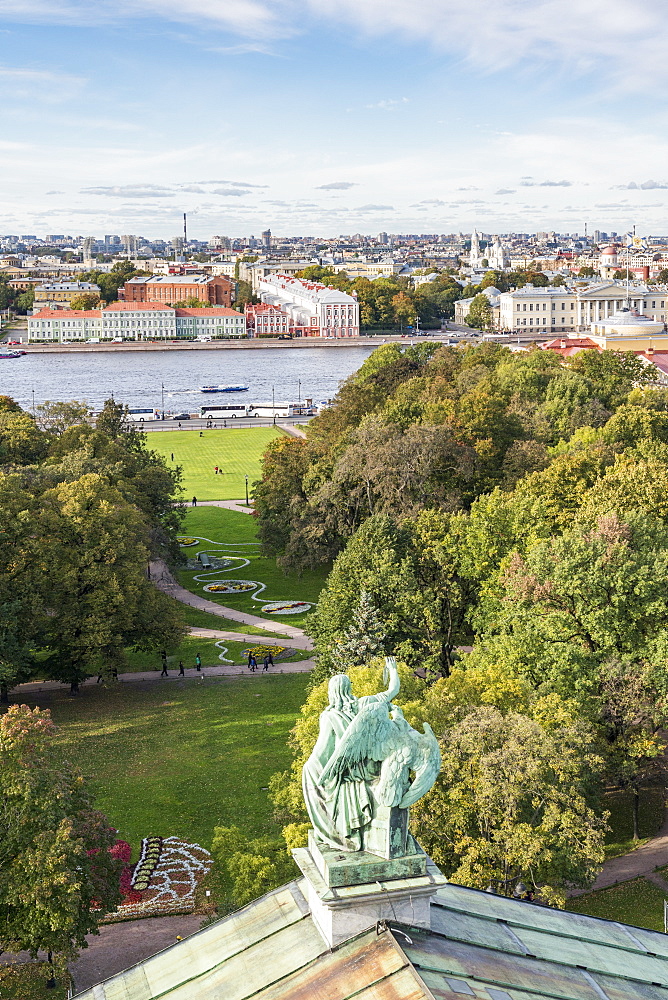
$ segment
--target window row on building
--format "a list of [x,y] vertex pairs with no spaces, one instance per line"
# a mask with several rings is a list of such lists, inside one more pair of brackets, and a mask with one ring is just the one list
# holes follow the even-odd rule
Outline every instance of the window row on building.
[[246,337],[245,315],[225,307],[193,308],[174,308],[156,303],[126,303],[116,302],[103,309],[86,311],[59,309],[43,309],[28,318],[28,341],[65,342],[80,342],[93,339],[111,341],[125,340],[129,341],[191,339],[204,336],[220,339]]

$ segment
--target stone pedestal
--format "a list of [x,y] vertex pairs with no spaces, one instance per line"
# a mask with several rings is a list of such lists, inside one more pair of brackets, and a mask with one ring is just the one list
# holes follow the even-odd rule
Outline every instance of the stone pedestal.
[[314,922],[328,945],[333,947],[384,920],[400,922],[416,927],[430,928],[430,897],[447,881],[435,864],[428,858],[409,833],[409,849],[414,852],[398,858],[386,859],[368,852],[340,852],[318,844],[310,831],[308,848],[294,849],[292,854],[305,879],[306,895]]

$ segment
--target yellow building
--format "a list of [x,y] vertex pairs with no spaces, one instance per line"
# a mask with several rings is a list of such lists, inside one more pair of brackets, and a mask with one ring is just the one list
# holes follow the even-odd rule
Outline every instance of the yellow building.
[[668,332],[664,323],[627,308],[622,308],[610,316],[592,323],[589,337],[603,349],[621,351],[668,350]]

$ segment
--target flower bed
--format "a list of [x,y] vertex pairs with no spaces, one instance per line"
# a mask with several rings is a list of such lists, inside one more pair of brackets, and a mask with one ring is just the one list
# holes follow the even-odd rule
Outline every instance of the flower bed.
[[121,876],[121,891],[125,886],[124,901],[117,911],[104,917],[103,922],[112,922],[140,917],[192,912],[195,905],[195,893],[199,882],[208,872],[212,863],[211,855],[201,846],[189,843],[175,837],[162,838],[151,837],[143,839],[140,859],[134,870],[126,865]]
[[231,580],[208,584],[203,587],[203,590],[207,592],[228,594],[241,593],[254,590],[260,585],[258,583],[242,580]]
[[198,544],[199,540],[195,538],[186,536],[178,536],[177,539],[181,547],[187,547],[192,546]]
[[261,611],[268,614],[281,614],[285,615],[305,612],[311,609],[312,605],[306,602],[289,602],[272,602],[262,606]]
[[242,655],[247,656],[252,653],[258,658],[263,658],[267,653],[271,653],[272,655],[277,657],[281,654],[285,652],[286,647],[270,645],[259,644],[243,650]]

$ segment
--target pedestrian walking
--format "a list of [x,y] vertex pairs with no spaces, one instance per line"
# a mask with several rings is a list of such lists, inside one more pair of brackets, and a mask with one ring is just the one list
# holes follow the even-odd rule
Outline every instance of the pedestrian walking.
[[249,660],[248,665],[252,673],[256,671],[257,665],[257,661],[255,655],[251,653],[249,656]]
[[96,683],[103,683],[104,681],[103,672],[100,670],[98,673],[97,679]]
[[199,672],[201,671],[202,661],[199,653],[197,653],[195,659],[196,670]]
[[178,425],[178,429],[182,429],[182,425],[180,421],[179,421]]
[[201,437],[203,437],[203,432],[204,431],[200,430],[199,435]]
[[216,475],[217,475],[219,471],[219,467],[217,466],[215,466],[214,471]]
[[198,497],[194,496],[192,498],[192,507],[196,507],[197,505],[197,498]]
[[268,665],[273,667],[274,665],[273,656],[271,651],[267,652]]
[[162,666],[161,677],[168,677],[167,664],[166,658],[163,662]]
[[184,664],[183,664],[182,660],[179,660],[179,676],[185,676]]
[[270,658],[268,653],[266,653],[263,659],[263,672],[264,672],[268,671],[269,667]]
[[117,681],[118,681],[118,670],[116,666],[113,666],[111,670],[112,680]]
[[171,460],[173,463],[174,459],[174,453],[171,453]]

